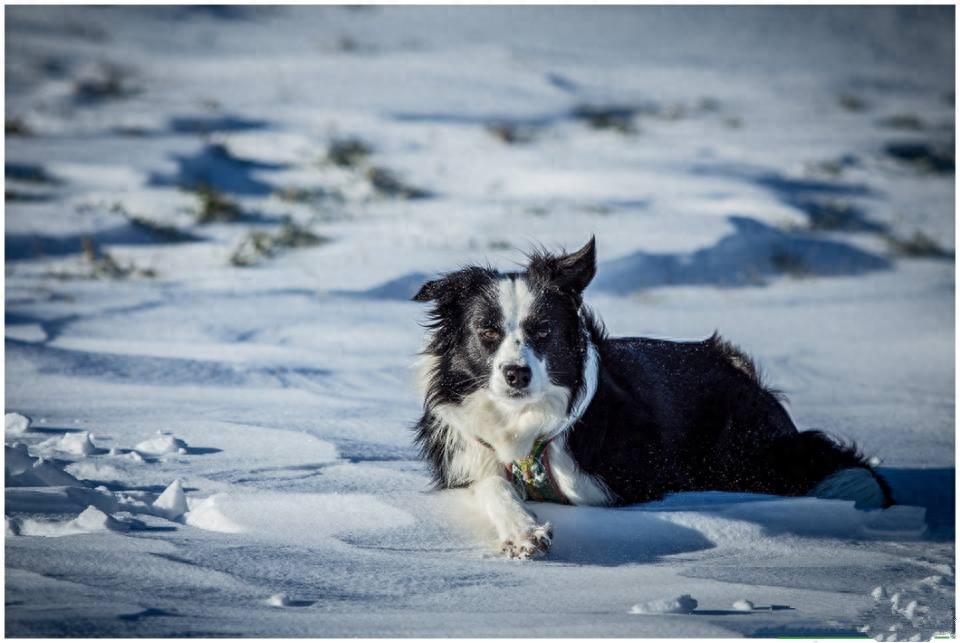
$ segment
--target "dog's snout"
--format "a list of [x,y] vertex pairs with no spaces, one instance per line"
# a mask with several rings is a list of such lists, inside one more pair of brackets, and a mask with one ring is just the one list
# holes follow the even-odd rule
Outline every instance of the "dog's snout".
[[508,364],[503,367],[503,373],[506,383],[511,387],[517,389],[522,389],[527,387],[530,383],[532,376],[532,372],[530,366],[515,364]]

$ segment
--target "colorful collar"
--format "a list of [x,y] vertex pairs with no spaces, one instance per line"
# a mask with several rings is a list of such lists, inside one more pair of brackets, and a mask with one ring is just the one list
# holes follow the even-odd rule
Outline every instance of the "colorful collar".
[[549,462],[548,440],[538,440],[534,444],[532,451],[528,456],[514,461],[506,468],[507,475],[522,499],[543,502],[551,502],[563,504],[570,504],[568,499],[558,486],[552,474]]

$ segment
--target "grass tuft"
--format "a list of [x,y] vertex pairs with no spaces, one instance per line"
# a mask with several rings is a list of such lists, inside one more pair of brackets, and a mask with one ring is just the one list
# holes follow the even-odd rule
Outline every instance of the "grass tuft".
[[151,269],[144,269],[138,268],[132,264],[123,265],[116,261],[112,255],[98,247],[91,237],[83,237],[81,241],[84,261],[89,267],[88,277],[94,279],[123,279],[131,277],[140,277],[151,278],[156,277],[156,272]]
[[372,153],[372,149],[366,142],[354,137],[337,139],[331,142],[327,152],[327,160],[340,167],[356,167],[363,163]]
[[911,237],[902,239],[890,234],[884,236],[892,255],[908,258],[920,258],[951,259],[955,254],[943,248],[938,242],[921,231],[915,231]]
[[110,209],[112,213],[119,214],[125,218],[131,226],[149,234],[162,242],[173,243],[198,240],[199,238],[172,225],[159,222],[143,215],[131,213],[120,203],[114,203]]
[[28,137],[33,135],[33,132],[22,117],[16,116],[5,119],[5,136],[11,136]]
[[808,267],[801,256],[786,249],[781,248],[776,250],[772,253],[770,258],[772,266],[779,272],[790,276],[797,279],[804,278],[810,275],[810,271]]
[[283,249],[314,247],[328,243],[330,239],[312,232],[308,228],[288,219],[284,221],[276,233],[260,230],[250,232],[238,245],[231,254],[229,260],[231,265],[239,267],[247,267],[255,265],[274,256]]
[[124,68],[110,63],[102,63],[89,75],[75,81],[73,89],[74,99],[81,103],[94,103],[109,100],[127,98],[140,92],[131,82],[131,72]]
[[239,205],[209,185],[199,184],[195,189],[199,202],[199,208],[196,212],[196,219],[198,224],[207,224],[217,222],[234,222],[240,219],[243,213]]
[[530,128],[524,128],[509,122],[493,122],[486,125],[486,130],[490,135],[504,143],[509,145],[529,143],[533,141],[534,137]]
[[391,170],[381,167],[369,167],[366,172],[366,178],[378,193],[387,197],[407,199],[420,199],[432,196],[429,191],[406,184]]
[[603,130],[613,130],[625,134],[635,133],[636,129],[633,120],[636,110],[630,107],[612,106],[601,106],[582,104],[574,108],[572,116],[576,119],[584,122],[594,129]]

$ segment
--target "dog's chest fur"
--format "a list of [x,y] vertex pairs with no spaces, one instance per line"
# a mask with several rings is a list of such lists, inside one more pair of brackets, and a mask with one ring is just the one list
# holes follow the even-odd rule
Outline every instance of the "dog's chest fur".
[[[553,437],[547,447],[550,472],[558,488],[572,505],[606,505],[612,502],[612,494],[604,483],[580,469],[568,447],[565,431],[576,418],[568,416],[570,392],[565,388],[553,385],[538,403],[519,406],[499,404],[482,389],[469,395],[459,404],[438,404],[432,411],[435,436],[444,452],[444,470],[449,486],[465,485],[491,475],[501,475],[510,464],[530,454],[538,438]],[[426,375],[435,366],[433,357],[428,357],[420,369],[421,386],[427,385]],[[593,381],[586,387],[595,386],[596,355],[591,350],[591,359],[585,368],[592,369],[583,379]],[[584,411],[590,400],[581,398],[574,411],[577,417]]]

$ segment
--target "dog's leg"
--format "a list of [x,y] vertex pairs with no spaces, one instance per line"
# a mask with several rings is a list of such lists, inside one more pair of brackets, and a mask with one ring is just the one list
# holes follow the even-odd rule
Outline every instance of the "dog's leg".
[[551,544],[552,532],[550,523],[538,524],[534,516],[523,508],[521,501],[511,484],[500,476],[489,476],[473,484],[473,492],[483,511],[493,523],[502,547],[502,551],[508,558],[527,559],[545,553]]

